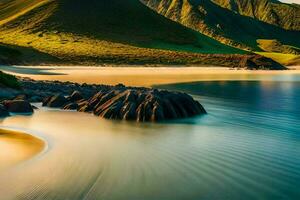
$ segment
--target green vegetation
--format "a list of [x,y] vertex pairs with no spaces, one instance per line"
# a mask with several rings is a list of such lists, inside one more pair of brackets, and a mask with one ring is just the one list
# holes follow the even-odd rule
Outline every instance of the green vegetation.
[[[212,1],[205,1],[193,0],[189,1],[169,0],[143,0],[143,3],[139,0],[91,0],[87,2],[83,0],[3,0],[0,4],[0,42],[7,48],[11,48],[16,52],[7,57],[7,51],[0,50],[0,62],[4,63],[41,64],[58,63],[95,65],[100,64],[203,64],[227,66],[236,66],[242,58],[248,58],[246,54],[253,54],[249,51],[262,51],[263,47],[258,45],[257,40],[262,39],[270,39],[278,41],[285,47],[292,46],[296,48],[300,47],[300,41],[296,40],[297,31],[288,31],[276,26],[248,17],[237,14],[226,8],[221,7]],[[158,13],[144,5],[144,3],[159,12]]]
[[0,63],[10,63],[8,62],[12,59],[14,59],[18,60],[21,54],[20,52],[14,49],[10,48],[7,47],[0,44]]
[[287,45],[285,45],[280,42],[276,40],[265,40],[261,39],[256,41],[258,42],[260,48],[267,52],[281,53],[286,54],[290,54],[299,55],[300,53],[300,48],[295,47]]
[[[195,31],[194,31],[163,17],[145,6],[138,0],[92,0],[87,3],[82,0],[54,0],[52,1],[43,1],[43,4],[35,7],[17,18],[6,23],[0,26],[0,42],[7,44],[35,49],[47,55],[50,55],[63,61],[72,64],[92,64],[113,63],[120,64],[124,63],[133,64],[185,64],[202,63],[204,59],[200,53],[227,54],[245,54],[246,52],[223,44]],[[19,0],[7,0],[15,5],[15,11],[11,13],[23,12],[24,8],[19,6],[23,2],[27,2],[28,0],[23,1]],[[214,62],[209,64],[217,64],[225,61],[218,61],[217,55],[213,57]]]
[[0,87],[2,86],[11,87],[9,88],[19,89],[21,87],[20,84],[15,76],[3,73],[4,72],[0,71]]
[[1,44],[0,42],[0,64],[24,64],[28,63],[33,64],[37,64],[42,65],[40,64],[58,63],[61,61],[57,58],[48,54],[40,52],[36,50],[29,47],[23,47],[11,45]]
[[[240,48],[255,51],[262,51],[258,45],[256,40],[263,39],[270,39],[279,41],[283,44],[293,46],[299,48],[300,46],[299,34],[300,26],[299,17],[296,15],[300,13],[300,6],[284,4],[274,0],[216,0],[208,1],[193,0],[189,1],[173,0],[143,0],[144,3],[159,13],[174,21],[178,22],[186,26],[226,44]],[[271,23],[272,19],[276,16],[278,24]],[[271,8],[273,9],[273,13],[269,13]],[[292,30],[283,29],[287,27]],[[249,16],[251,12],[253,16]],[[274,10],[276,6],[276,11]],[[270,23],[265,22],[270,21]]]
[[0,25],[4,24],[10,21],[15,19],[25,13],[49,1],[50,0],[28,0],[24,1],[18,0],[19,1],[11,0],[4,0],[0,1]]
[[256,53],[269,58],[273,59],[273,60],[286,66],[289,66],[300,65],[300,55],[288,54],[277,53],[263,52],[256,52]]
[[221,6],[229,10],[237,13],[241,15],[250,17],[265,22],[269,24],[275,25],[285,29],[290,30],[300,31],[299,15],[300,11],[300,5],[294,4],[286,4],[281,2],[277,0],[237,0],[211,0]]

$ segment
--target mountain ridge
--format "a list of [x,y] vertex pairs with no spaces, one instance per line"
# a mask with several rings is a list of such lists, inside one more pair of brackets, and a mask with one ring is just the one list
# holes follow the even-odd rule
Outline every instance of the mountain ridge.
[[[87,3],[82,0],[46,0],[42,1],[32,0],[3,0],[7,3],[0,4],[0,8],[6,8],[0,10],[0,20],[5,21],[0,27],[0,42],[5,45],[11,45],[34,49],[41,53],[69,63],[90,64],[156,64],[206,64],[235,67],[246,57],[250,59],[252,52],[241,50],[236,45],[226,44],[187,26],[183,25],[160,14],[146,6],[140,0],[91,0]],[[277,44],[290,45],[283,42]]]
[[[223,43],[243,49],[255,51],[261,51],[261,50],[257,42],[258,39],[275,39],[286,45],[300,47],[300,42],[296,38],[300,36],[299,31],[286,30],[280,27],[257,19],[253,17],[248,16],[235,12],[227,8],[226,4],[222,6],[221,2],[228,2],[226,3],[238,2],[239,0],[194,0],[142,0],[143,3],[164,16],[183,25],[215,39]],[[262,4],[257,0],[243,0],[247,6],[248,5],[256,2],[258,7]],[[300,19],[296,19],[292,19],[298,26]],[[262,0],[269,5],[270,0]],[[300,11],[300,7],[296,9]],[[285,6],[287,4],[281,4]]]
[[281,2],[277,0],[246,0],[248,1],[242,0],[211,0],[221,6],[225,8],[240,14],[241,15],[251,17],[267,23],[281,27],[285,29],[290,30],[300,31],[300,5],[296,4],[288,4]]

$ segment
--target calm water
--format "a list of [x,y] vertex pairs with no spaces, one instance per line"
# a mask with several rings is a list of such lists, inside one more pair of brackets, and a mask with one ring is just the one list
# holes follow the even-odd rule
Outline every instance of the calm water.
[[41,109],[31,116],[13,116],[0,122],[0,126],[25,130],[47,141],[48,149],[38,156],[9,170],[0,172],[0,199],[63,199],[144,200],[163,200],[236,199],[300,199],[300,80],[298,76],[292,78],[282,77],[272,81],[257,81],[207,82],[161,86],[159,87],[188,92],[200,100],[210,114],[201,117],[164,124],[140,124],[124,122],[107,121],[88,114]]

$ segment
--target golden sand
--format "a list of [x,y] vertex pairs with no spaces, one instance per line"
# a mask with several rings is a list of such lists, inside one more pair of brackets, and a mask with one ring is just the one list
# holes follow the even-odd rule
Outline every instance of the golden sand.
[[67,66],[51,67],[46,66],[36,67],[28,67],[16,66],[13,71],[7,69],[10,67],[0,68],[2,70],[15,75],[25,77],[29,77],[36,80],[51,80],[68,81],[80,83],[116,85],[114,84],[122,83],[128,86],[144,86],[149,87],[153,85],[200,81],[207,81],[244,80],[256,80],[262,76],[292,74],[300,74],[300,67],[290,67],[294,70],[275,71],[261,70],[239,70],[220,67],[186,67],[182,66],[170,67],[134,67],[130,66],[120,67],[95,67],[73,66],[65,67]]
[[45,145],[43,141],[30,135],[23,133],[8,130],[0,129],[0,171],[7,168],[30,158],[38,153],[42,151]]

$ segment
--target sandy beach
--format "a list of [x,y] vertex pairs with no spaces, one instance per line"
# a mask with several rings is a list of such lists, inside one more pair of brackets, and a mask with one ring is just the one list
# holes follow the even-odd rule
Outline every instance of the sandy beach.
[[260,78],[268,79],[268,76],[279,75],[300,74],[300,67],[296,66],[290,67],[290,70],[280,71],[256,70],[257,71],[247,70],[240,70],[214,66],[198,67],[193,66],[189,67],[178,66],[174,67],[152,67],[154,66],[148,67],[133,66],[117,67],[110,66],[102,67],[66,66],[18,66],[0,66],[0,70],[19,76],[31,78],[37,80],[51,80],[68,81],[80,83],[97,84],[103,84],[114,85],[121,83],[130,86],[144,86],[149,87],[153,85],[200,81],[210,81],[217,80],[215,81],[230,80],[256,80]]
[[0,173],[2,172],[1,171],[17,164],[21,162],[31,158],[43,150],[45,145],[43,141],[37,138],[27,134],[15,131],[7,130],[0,128],[0,150],[1,148],[0,155]]

